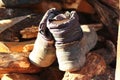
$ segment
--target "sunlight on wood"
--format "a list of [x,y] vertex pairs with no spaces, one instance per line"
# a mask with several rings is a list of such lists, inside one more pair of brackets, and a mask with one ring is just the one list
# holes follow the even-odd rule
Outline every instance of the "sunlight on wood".
[[30,17],[30,15],[26,15],[28,16],[23,16],[10,19],[2,20],[0,20],[0,33],[7,29],[7,28],[11,27],[17,23],[27,18],[28,17]]
[[5,24],[9,24],[13,21],[11,20],[0,20],[0,27],[3,27],[1,26]]
[[0,52],[10,52],[9,48],[4,44],[1,42],[0,43]]

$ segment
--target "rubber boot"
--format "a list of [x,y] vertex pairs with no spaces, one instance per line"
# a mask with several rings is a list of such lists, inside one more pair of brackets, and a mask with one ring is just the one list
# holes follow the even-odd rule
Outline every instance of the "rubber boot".
[[53,10],[54,12],[54,9],[51,9],[47,11],[44,16],[40,23],[39,28],[39,30],[36,41],[35,41],[33,50],[32,51],[29,56],[30,61],[34,64],[40,67],[47,67],[51,65],[54,61],[56,59],[55,48],[54,44],[54,40],[51,34],[47,28],[46,26],[46,22],[49,16],[49,13],[50,15]]
[[58,61],[59,65],[59,69],[63,71],[68,71],[70,72],[78,70],[85,64],[86,58],[86,53],[90,51],[95,45],[97,41],[97,36],[94,30],[86,26],[86,27],[81,28],[79,22],[78,16],[76,12],[77,11],[70,11],[72,12],[61,13],[57,15],[54,17],[53,17],[47,21],[47,26],[50,31],[55,39],[56,54]]

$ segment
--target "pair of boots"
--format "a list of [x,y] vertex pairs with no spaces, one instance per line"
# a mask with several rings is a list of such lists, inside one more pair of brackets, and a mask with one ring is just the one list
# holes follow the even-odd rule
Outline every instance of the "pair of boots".
[[54,8],[52,8],[47,11],[44,16],[40,23],[39,28],[39,30],[37,38],[34,45],[33,51],[30,53],[29,58],[32,63],[38,66],[43,67],[47,67],[49,66],[55,61],[56,57],[57,57],[59,65],[59,69],[63,71],[70,71],[68,72],[79,70],[84,64],[86,60],[86,53],[92,49],[95,45],[97,41],[97,37],[96,33],[93,29],[86,26],[82,27],[80,27],[78,15],[77,15],[76,11],[66,12],[65,13],[58,11]]

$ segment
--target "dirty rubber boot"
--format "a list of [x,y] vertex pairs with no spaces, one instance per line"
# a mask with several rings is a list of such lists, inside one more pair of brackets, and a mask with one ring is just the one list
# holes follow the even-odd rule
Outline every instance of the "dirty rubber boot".
[[46,22],[48,18],[50,13],[55,10],[53,9],[51,9],[47,11],[44,16],[40,23],[39,28],[39,30],[36,41],[35,40],[33,51],[30,53],[29,58],[32,63],[40,67],[47,67],[51,65],[54,61],[56,59],[55,48],[54,44],[54,40],[51,34],[47,28],[46,26]]
[[86,53],[94,47],[97,41],[97,36],[94,30],[90,29],[90,28],[85,26],[84,28],[81,28],[79,22],[78,16],[76,12],[74,11],[69,12],[61,13],[57,15],[54,17],[53,17],[47,21],[47,26],[50,31],[55,39],[56,54],[58,61],[59,65],[59,69],[63,71],[70,71],[68,72],[79,70],[84,64],[86,60]]

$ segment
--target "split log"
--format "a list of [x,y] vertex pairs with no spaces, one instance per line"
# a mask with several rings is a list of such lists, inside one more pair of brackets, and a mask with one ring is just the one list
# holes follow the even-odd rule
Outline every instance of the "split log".
[[43,12],[44,13],[49,9],[54,7],[59,10],[66,9],[75,9],[80,12],[88,13],[93,14],[94,12],[94,10],[91,5],[90,6],[86,0],[53,0],[55,1],[51,0],[43,0],[38,3],[31,5],[27,4],[27,6],[22,6],[22,8],[26,8],[30,9],[35,12],[39,13]]
[[[34,26],[30,27],[24,29],[20,31],[20,33],[22,36],[22,38],[27,39],[36,38],[37,36],[38,31],[38,27]],[[102,29],[103,25],[99,23],[100,24],[93,24],[81,25],[81,27],[86,27],[84,26],[92,27],[97,31],[101,29]]]
[[92,51],[102,56],[104,59],[107,65],[109,65],[116,57],[116,50],[115,46],[112,42],[112,41],[107,40],[104,44],[104,47],[100,49],[99,49]]
[[[22,16],[28,15],[34,13],[30,10],[26,9],[22,9],[18,8],[20,9],[13,8],[15,9],[11,8],[0,8],[0,20],[9,19]],[[1,1],[2,0],[0,0],[0,1]]]
[[[110,33],[111,37],[111,39],[114,43],[115,45],[117,42],[117,38],[118,26],[119,15],[119,11],[118,7],[117,9],[112,7],[110,4],[109,6],[107,5],[109,4],[107,0],[107,4],[105,0],[87,0],[90,4],[91,5],[94,7],[95,11],[97,14],[101,22],[103,23]],[[113,0],[108,0],[111,1]]]
[[99,55],[93,52],[93,53],[90,54],[90,52],[87,57],[86,63],[80,70],[73,72],[66,72],[64,76],[63,80],[89,80],[93,77],[97,75],[103,74],[105,72],[106,68],[106,64],[103,58]]
[[91,79],[94,80],[116,80],[114,79],[115,77],[115,69],[112,68],[108,66],[105,71],[104,74],[98,75]]
[[[78,11],[87,13],[94,14],[95,12],[94,8],[86,1],[88,0],[55,0],[57,1],[49,0],[44,0],[46,1],[43,0],[41,1],[36,2],[38,3],[32,2],[31,5],[29,1],[26,2],[26,5],[22,5],[20,1],[18,4],[15,5],[17,6],[12,7],[13,8],[22,8],[31,9],[31,11],[38,12],[45,12],[49,9],[54,7],[58,9],[59,10],[63,9],[61,8],[66,9],[76,9]],[[106,2],[110,4],[112,3],[109,3],[112,1],[109,0],[109,2],[104,0],[104,3],[106,3]],[[12,4],[12,5],[16,3],[13,2],[12,1],[10,5]],[[112,4],[114,6],[115,2],[114,0],[114,4]],[[11,7],[11,6],[8,6],[10,9]],[[117,7],[119,6],[117,5],[116,5]],[[24,4],[24,1],[23,2]]]
[[116,59],[117,63],[116,67],[115,80],[119,80],[120,78],[120,21],[119,24],[118,36],[117,49],[117,58]]
[[0,79],[3,80],[43,80],[41,79],[40,79],[39,75],[35,74],[27,74],[15,73],[12,73],[8,74],[4,74],[2,78]]
[[[90,6],[86,0],[53,0],[55,1],[51,0],[43,0],[39,1],[39,0],[36,2],[37,1],[32,2],[28,1],[24,2],[25,1],[17,2],[16,0],[17,4],[15,2],[11,2],[11,5],[9,2],[5,2],[7,3],[5,6],[8,8],[20,8],[18,9],[23,8],[30,9],[31,11],[38,12],[43,12],[44,13],[49,9],[54,7],[59,10],[66,9],[76,9],[77,11],[93,14],[94,12],[94,10],[91,6],[91,4]],[[1,9],[1,5],[4,5],[2,4],[0,2],[0,7]],[[25,3],[27,4],[24,4]]]
[[[27,18],[29,16],[21,16],[23,17],[18,17],[10,19],[2,20],[0,20],[0,32],[1,36],[0,34],[0,40],[4,40],[4,38],[10,39],[8,38],[12,37],[11,41],[12,40],[18,41],[18,38],[12,35],[11,33],[11,36],[9,36],[10,34],[8,34],[8,36],[6,34],[2,34],[3,32],[9,28],[10,28],[14,25],[23,20]],[[9,33],[9,32],[8,31],[8,33]],[[6,35],[6,36],[5,37],[5,35]]]
[[100,1],[108,5],[109,6],[113,7],[114,8],[119,8],[119,0],[102,0]]
[[80,12],[89,13],[90,14],[94,14],[95,11],[94,10],[90,4],[89,6],[89,3],[85,0],[53,0],[55,1],[51,0],[43,0],[38,3],[31,5],[28,4],[27,6],[22,6],[22,8],[26,8],[31,9],[33,12],[42,13],[40,12],[44,13],[49,9],[54,7],[59,10],[66,9],[74,9]]
[[34,44],[26,44],[23,48],[22,52],[31,52],[33,50]]
[[0,52],[10,52],[9,48],[4,44],[5,43],[0,42]]
[[7,1],[0,0],[0,4],[1,2],[0,7],[0,8],[3,7],[9,7],[9,8],[13,7],[18,8],[25,5],[30,5],[35,4],[40,2],[42,0],[35,0],[37,1],[32,0],[24,1],[25,0],[17,1],[18,0],[12,1],[10,2],[6,0]]
[[[20,54],[22,53],[18,54],[19,53],[15,54],[16,53],[12,54],[2,53],[0,55],[1,56],[1,60],[2,60],[0,64],[1,65],[0,68],[0,73],[16,72],[23,73],[29,73],[38,72],[38,71],[40,68],[36,68],[36,65],[31,71],[31,68],[28,69],[28,67],[31,67],[29,62],[29,65],[28,62],[30,61],[26,61],[28,54]],[[106,67],[104,59],[99,55],[95,53],[95,54],[93,53],[91,54],[90,53],[87,57],[87,60],[85,65],[81,70],[81,74],[82,74],[86,75],[88,73],[90,74],[86,76],[90,77],[88,76],[92,75],[98,75],[102,73],[103,71],[104,73],[105,65]],[[45,78],[46,74],[45,76],[46,73],[42,75],[42,73],[41,71],[42,79],[43,77],[45,80],[46,76]],[[95,72],[90,72],[93,71],[96,70]],[[46,69],[45,69],[46,71],[48,70]],[[45,72],[44,69],[43,72]],[[48,72],[52,73],[49,71],[48,71]],[[93,69],[95,70],[90,70]],[[37,69],[37,71],[35,70]],[[53,78],[52,76],[51,78]],[[88,72],[85,72],[86,71]],[[50,79],[50,76],[49,77]]]
[[[38,26],[40,21],[42,17],[42,15],[38,14],[40,15],[37,14],[33,14],[35,15],[25,16],[27,17],[23,20],[13,25],[10,24],[10,23],[6,25],[3,24],[5,29],[3,31],[3,27],[0,34],[0,40],[3,41],[15,41],[17,40],[13,39],[17,37],[18,38],[17,41],[23,40],[21,39],[20,30],[21,30],[28,27],[34,26]],[[6,26],[11,25],[9,28]],[[16,21],[18,21],[17,19]]]
[[[6,1],[7,5],[6,3],[5,8],[8,8],[17,9],[15,8],[20,9],[28,9],[34,12],[35,12],[39,13],[37,12],[42,13],[40,12],[44,13],[49,9],[54,7],[58,9],[59,10],[60,10],[62,5],[59,3],[61,1],[55,2],[57,1],[48,0],[44,0],[46,1],[42,0],[30,1],[26,1],[22,0],[24,1],[20,1],[14,0],[17,2],[11,1],[9,4],[9,1]],[[1,2],[0,4],[0,9],[1,7]],[[3,0],[0,0],[1,1]],[[16,3],[17,3],[17,4],[16,5]]]
[[0,52],[30,52],[33,48],[34,40],[30,41],[18,42],[0,42]]
[[38,25],[37,27],[35,26],[31,26],[33,27],[26,28],[20,31],[20,33],[22,36],[22,38],[30,38],[28,39],[32,38],[36,38],[37,37],[38,29]]
[[103,28],[103,25],[100,23],[96,24],[91,24],[81,25],[81,27],[87,26],[90,27],[94,28],[95,31],[97,31]]
[[22,17],[18,17],[10,19],[0,20],[0,33],[1,33],[5,30],[11,27],[17,23],[27,18],[29,16],[20,16]]
[[22,73],[36,73],[42,70],[42,68],[34,66],[35,65],[31,64],[28,58],[28,55],[30,54],[26,53],[9,53],[11,54],[7,53],[0,53],[0,74],[7,73],[13,73],[11,72],[15,73],[13,72]]

